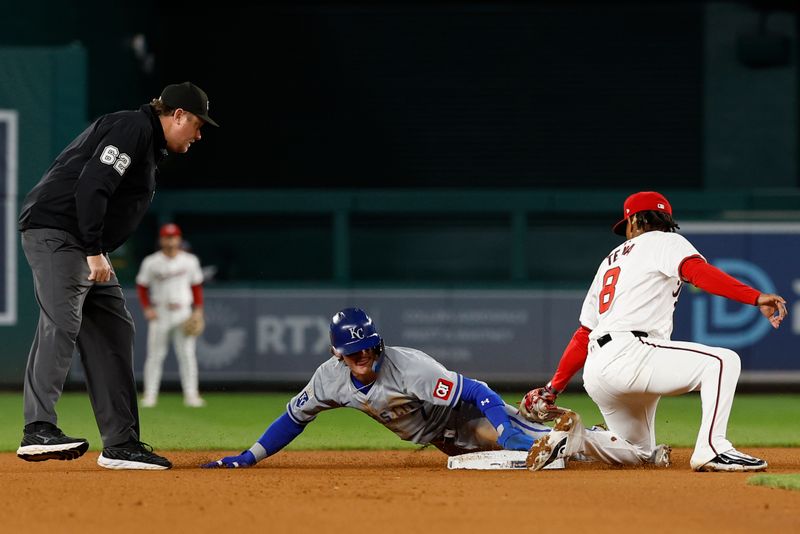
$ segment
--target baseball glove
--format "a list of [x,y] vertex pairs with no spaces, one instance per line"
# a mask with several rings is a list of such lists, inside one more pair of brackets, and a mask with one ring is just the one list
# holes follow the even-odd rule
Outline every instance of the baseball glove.
[[528,392],[521,401],[519,405],[519,411],[521,415],[527,419],[534,422],[542,423],[551,421],[569,410],[568,408],[558,407],[555,403],[557,393],[546,386],[544,387],[535,389]]
[[199,336],[203,333],[205,326],[204,318],[202,314],[194,313],[183,323],[182,328],[183,332],[186,336],[195,337]]

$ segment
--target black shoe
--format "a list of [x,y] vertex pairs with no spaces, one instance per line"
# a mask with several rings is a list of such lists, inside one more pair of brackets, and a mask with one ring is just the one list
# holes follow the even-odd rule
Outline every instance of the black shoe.
[[72,460],[80,457],[88,450],[89,444],[85,438],[75,438],[67,436],[55,425],[45,422],[35,422],[25,426],[23,438],[17,452],[18,457],[24,460],[34,462],[44,461],[52,459],[63,460]]
[[164,470],[172,467],[172,463],[167,459],[154,453],[151,446],[143,442],[136,441],[132,441],[116,446],[104,448],[97,461],[98,465],[105,468],[112,469]]
[[759,458],[748,455],[734,449],[732,449],[718,455],[710,461],[704,464],[692,467],[696,471],[704,472],[713,471],[733,472],[750,471],[762,471],[766,470],[768,466],[767,462]]

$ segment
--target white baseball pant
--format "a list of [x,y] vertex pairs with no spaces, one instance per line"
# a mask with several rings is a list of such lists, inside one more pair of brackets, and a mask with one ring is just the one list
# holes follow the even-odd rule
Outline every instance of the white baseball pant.
[[195,398],[199,396],[198,389],[198,371],[196,355],[196,337],[184,335],[181,325],[191,316],[191,309],[187,307],[176,310],[157,309],[158,318],[148,323],[147,356],[144,366],[144,392],[145,398],[154,399],[158,396],[163,369],[163,364],[168,352],[168,346],[171,338],[177,359],[184,398]]
[[646,461],[655,450],[655,411],[661,396],[673,396],[700,390],[702,409],[701,424],[691,462],[692,466],[705,464],[717,455],[734,448],[725,435],[741,366],[739,357],[734,351],[690,342],[674,341],[635,336],[630,332],[611,332],[611,341],[600,347],[596,341],[591,341],[583,375],[585,389],[601,410],[609,432],[593,432],[601,450],[586,450],[586,454],[614,463],[629,464]]

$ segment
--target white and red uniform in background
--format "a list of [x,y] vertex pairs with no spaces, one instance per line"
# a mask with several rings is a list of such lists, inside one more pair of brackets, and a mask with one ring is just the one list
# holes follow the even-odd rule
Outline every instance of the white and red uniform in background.
[[[168,352],[168,344],[171,339],[178,363],[185,404],[192,406],[205,405],[198,392],[198,374],[196,354],[196,337],[185,335],[181,326],[192,315],[193,308],[201,308],[203,303],[202,285],[203,277],[198,257],[180,249],[173,258],[161,251],[147,256],[143,261],[136,279],[138,293],[143,309],[152,306],[158,316],[148,322],[147,356],[144,367],[144,396],[141,404],[146,407],[155,405],[158,395],[164,361]],[[162,237],[166,235],[162,228]]]
[[[613,250],[601,263],[584,301],[580,317],[580,326],[565,350],[550,386],[557,391],[563,391],[572,376],[583,366],[584,387],[603,413],[610,436],[619,438],[609,450],[585,452],[613,463],[634,464],[646,461],[655,449],[655,412],[660,397],[700,390],[702,405],[702,420],[691,462],[692,467],[696,469],[734,447],[726,438],[727,425],[741,366],[739,356],[732,350],[670,339],[673,328],[673,313],[683,283],[688,282],[709,292],[754,306],[761,293],[708,264],[686,238],[674,232],[649,231],[632,238]],[[653,208],[671,213],[671,209],[665,199]]]

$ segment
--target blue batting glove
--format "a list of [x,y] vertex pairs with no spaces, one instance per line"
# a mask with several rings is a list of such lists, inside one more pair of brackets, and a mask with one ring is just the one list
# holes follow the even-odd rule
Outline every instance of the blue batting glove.
[[522,450],[526,451],[530,449],[534,442],[534,438],[526,434],[517,428],[509,427],[499,436],[497,441],[505,450]]
[[250,467],[256,463],[256,458],[250,450],[245,450],[239,455],[225,457],[219,460],[202,465],[201,468],[239,468]]

